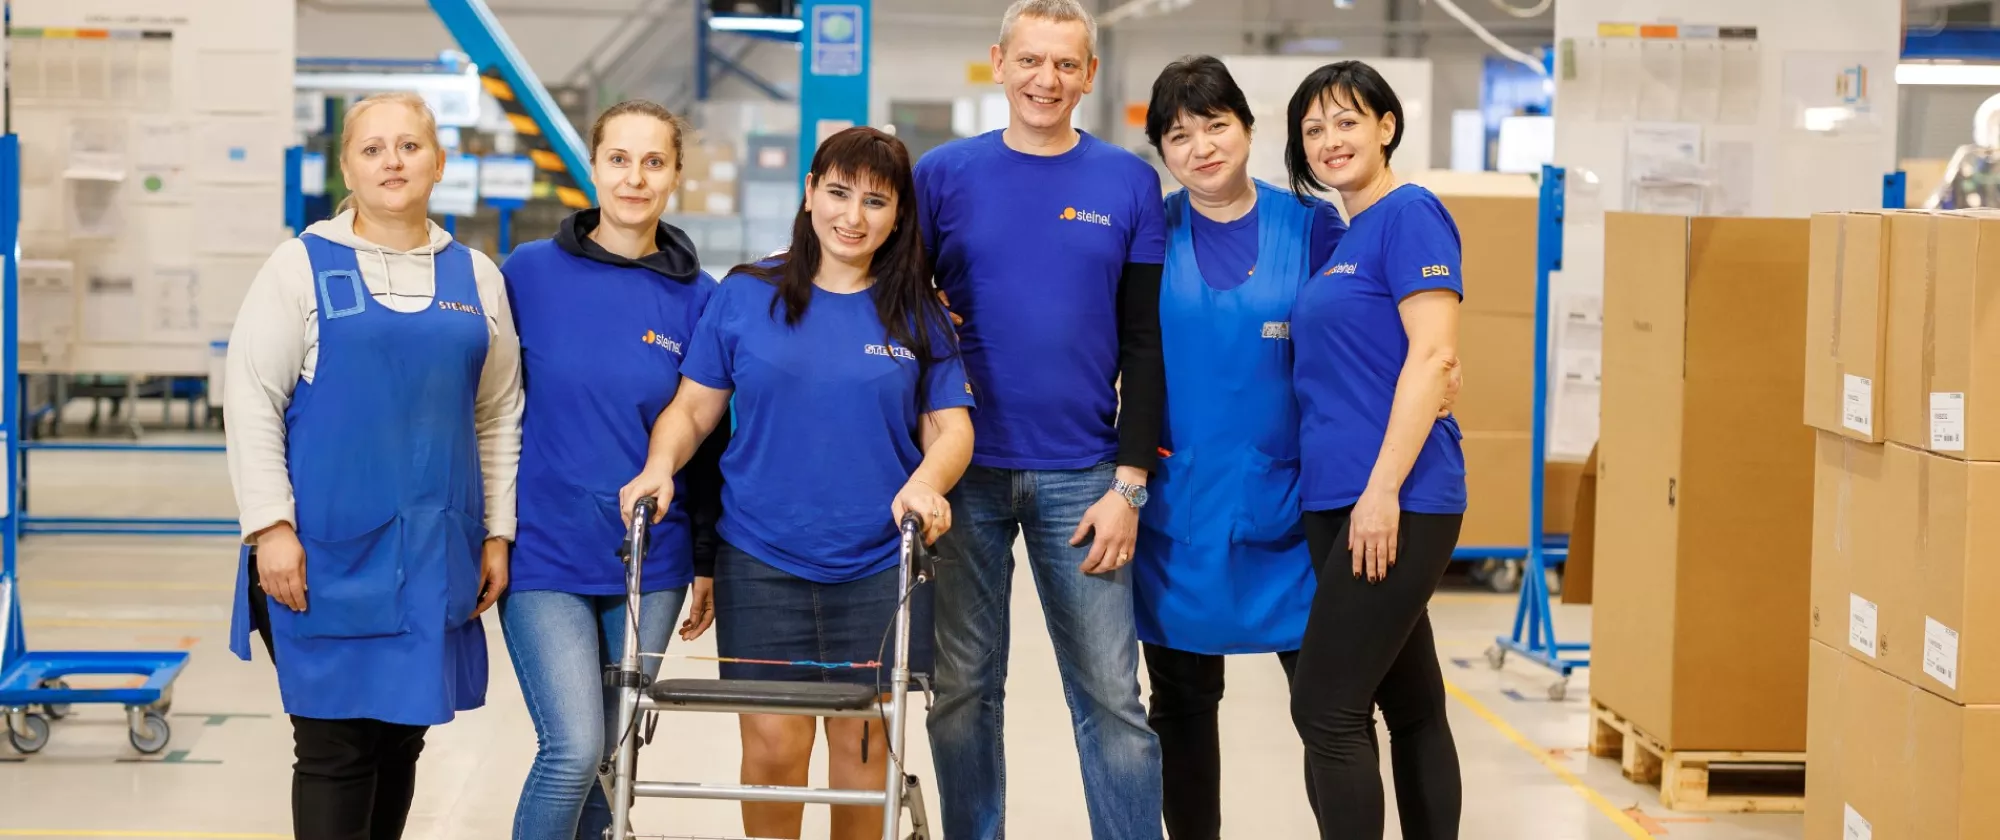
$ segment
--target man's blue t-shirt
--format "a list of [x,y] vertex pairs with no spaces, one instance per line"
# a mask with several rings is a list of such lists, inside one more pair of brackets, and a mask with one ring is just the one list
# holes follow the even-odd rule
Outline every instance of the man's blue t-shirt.
[[[1247,282],[1256,264],[1259,250],[1259,206],[1253,205],[1249,212],[1235,220],[1224,222],[1211,220],[1197,211],[1190,211],[1192,241],[1198,267],[1206,284],[1220,291],[1233,289]],[[1316,198],[1309,198],[1313,211],[1313,223],[1309,243],[1307,266],[1315,268],[1324,266],[1348,227],[1333,204]]]
[[[696,383],[733,391],[737,428],[721,462],[724,484],[719,536],[747,554],[791,574],[820,583],[847,583],[894,567],[898,561],[899,535],[891,503],[924,458],[919,445],[918,364],[906,347],[891,343],[877,313],[874,289],[843,295],[815,288],[803,319],[788,327],[775,284],[741,273],[726,277],[700,321],[681,372]],[[925,412],[974,405],[961,361],[953,356],[930,365],[925,382]]]
[[[591,595],[624,594],[625,570],[616,554],[625,533],[618,502],[619,490],[643,469],[653,423],[676,393],[684,350],[716,284],[706,273],[682,283],[643,268],[611,266],[565,252],[549,239],[520,245],[502,268],[522,347],[525,397],[517,502],[519,523],[510,561],[510,587],[517,591],[544,589]],[[648,592],[685,586],[692,580],[692,538],[684,480],[676,475],[677,492],[664,520],[653,528],[641,583]]]
[[[1436,196],[1419,185],[1402,185],[1355,217],[1327,264],[1303,284],[1293,311],[1294,380],[1301,407],[1301,501],[1305,510],[1331,510],[1354,504],[1365,491],[1383,442],[1397,384],[1410,347],[1397,306],[1410,295],[1427,290],[1450,290],[1463,298],[1460,241],[1457,226]],[[1436,421],[1400,491],[1401,508],[1414,513],[1463,514],[1466,504],[1464,465],[1455,418]]]
[[1053,157],[1032,155],[1009,149],[998,130],[945,144],[925,155],[914,169],[926,250],[935,262],[936,282],[964,322],[960,329],[966,367],[980,391],[981,409],[975,417],[975,465],[1004,469],[1083,469],[1114,459],[1118,451],[1119,283],[1126,263],[1162,264],[1166,248],[1163,199],[1158,173],[1137,156],[1082,132],[1075,148]]

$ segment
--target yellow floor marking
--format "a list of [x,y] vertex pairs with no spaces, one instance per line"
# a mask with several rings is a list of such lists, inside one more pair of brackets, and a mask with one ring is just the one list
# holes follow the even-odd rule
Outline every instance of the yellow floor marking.
[[292,840],[292,834],[187,832],[163,831],[116,831],[52,829],[48,830],[0,829],[0,837],[23,837],[34,838],[57,837],[106,838],[178,838],[184,840]]
[[1549,751],[1536,745],[1460,687],[1447,680],[1444,684],[1448,693],[1495,730],[1536,759],[1634,840],[1652,840],[1653,836],[1623,811],[1613,805],[1602,795],[1553,758]]
[[32,588],[36,587],[72,589],[220,592],[228,592],[234,589],[233,585],[189,582],[183,581],[100,581],[78,580],[49,580],[30,578],[23,580],[24,586]]

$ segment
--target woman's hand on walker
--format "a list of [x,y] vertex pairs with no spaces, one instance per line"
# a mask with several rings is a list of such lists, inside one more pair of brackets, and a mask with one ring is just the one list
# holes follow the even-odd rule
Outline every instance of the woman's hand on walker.
[[692,641],[700,637],[714,622],[713,578],[709,577],[695,577],[691,593],[691,606],[687,617],[680,627],[680,637],[685,641]]
[[659,475],[649,468],[642,472],[619,491],[619,503],[621,520],[628,528],[631,524],[631,517],[634,507],[639,499],[650,496],[656,500],[652,524],[656,524],[663,519],[675,493],[671,474]]
[[1396,493],[1378,490],[1372,486],[1367,489],[1350,513],[1348,548],[1352,554],[1354,574],[1358,579],[1364,576],[1371,585],[1385,579],[1396,559],[1400,506]]
[[303,548],[293,527],[287,523],[281,523],[256,535],[256,560],[260,587],[273,599],[295,611],[303,611],[307,608],[306,587],[304,572],[305,557]]
[[915,511],[920,515],[925,527],[925,544],[930,545],[950,529],[951,521],[951,511],[949,503],[939,492],[921,479],[911,478],[897,494],[892,502],[892,519],[899,527],[903,517],[908,512]]
[[472,618],[477,618],[489,609],[507,589],[510,577],[510,544],[506,539],[492,538],[485,541],[482,554],[480,600]]

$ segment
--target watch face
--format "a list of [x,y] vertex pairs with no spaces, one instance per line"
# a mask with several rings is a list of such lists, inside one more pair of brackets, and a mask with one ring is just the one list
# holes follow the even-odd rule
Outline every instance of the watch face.
[[1144,486],[1137,486],[1132,488],[1132,494],[1130,499],[1133,505],[1142,507],[1147,504],[1149,498],[1148,489]]

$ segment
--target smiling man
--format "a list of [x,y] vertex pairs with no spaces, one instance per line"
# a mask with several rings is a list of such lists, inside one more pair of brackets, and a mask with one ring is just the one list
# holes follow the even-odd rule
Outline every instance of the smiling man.
[[961,319],[962,352],[979,399],[973,465],[951,496],[955,526],[942,540],[936,605],[938,702],[928,721],[939,774],[945,836],[960,840],[997,840],[1005,835],[1003,720],[1014,540],[1024,540],[1071,707],[1092,834],[1098,840],[1162,837],[1160,749],[1139,698],[1130,562],[1148,475],[1156,465],[1164,392],[1158,314],[1165,231],[1160,176],[1137,156],[1072,127],[1072,112],[1092,87],[1097,67],[1095,22],[1076,0],[1019,0],[1007,12],[990,60],[1011,108],[1008,128],[944,144],[915,167],[925,239],[938,287]]

